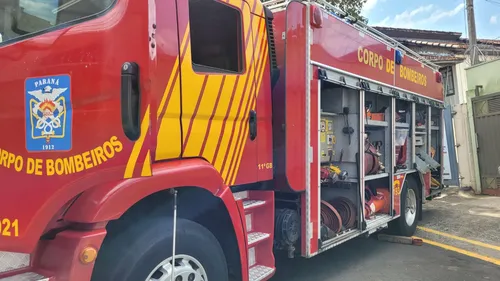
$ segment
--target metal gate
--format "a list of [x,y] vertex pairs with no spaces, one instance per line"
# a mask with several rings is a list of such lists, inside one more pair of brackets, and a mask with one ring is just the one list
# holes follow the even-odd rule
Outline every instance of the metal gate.
[[480,175],[481,181],[482,193],[500,196],[500,109],[500,93],[492,94],[473,98],[472,103],[477,143],[477,149]]

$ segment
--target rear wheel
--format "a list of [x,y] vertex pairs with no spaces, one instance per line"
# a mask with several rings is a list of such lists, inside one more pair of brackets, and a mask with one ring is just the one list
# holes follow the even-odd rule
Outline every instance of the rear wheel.
[[401,216],[390,224],[390,232],[397,235],[406,236],[412,236],[416,232],[416,228],[418,223],[418,213],[420,210],[419,198],[418,194],[419,194],[417,185],[412,178],[407,178],[403,186],[401,197]]
[[202,226],[194,222],[183,219],[177,219],[175,262],[172,266],[173,223],[172,219],[161,217],[156,217],[129,224],[125,227],[119,227],[120,232],[113,232],[106,238],[101,249],[93,272],[92,281],[168,281],[172,280],[181,281],[228,281],[228,273],[226,260],[222,249],[219,243],[212,233]]

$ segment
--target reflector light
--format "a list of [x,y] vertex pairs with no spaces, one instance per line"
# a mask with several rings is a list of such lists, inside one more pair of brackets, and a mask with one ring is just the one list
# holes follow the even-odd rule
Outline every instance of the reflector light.
[[311,21],[311,25],[312,25],[317,28],[321,28],[323,23],[323,14],[322,10],[318,7],[313,5],[311,5],[311,14],[312,12]]
[[395,50],[395,62],[397,65],[401,65],[402,64],[404,55],[403,55],[402,51],[399,50]]
[[436,78],[436,82],[438,83],[442,83],[442,75],[438,70],[435,74]]

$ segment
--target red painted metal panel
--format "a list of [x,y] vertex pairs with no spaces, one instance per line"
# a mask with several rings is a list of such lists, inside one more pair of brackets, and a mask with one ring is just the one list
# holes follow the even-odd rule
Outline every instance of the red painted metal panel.
[[306,102],[305,98],[306,90],[306,80],[305,76],[307,64],[306,51],[306,16],[307,8],[304,4],[297,2],[291,2],[288,7],[287,11],[286,46],[286,86],[286,99],[285,103],[286,111],[286,174],[289,185],[295,191],[305,190],[306,150],[305,138],[306,120]]
[[434,70],[407,56],[404,57],[402,66],[395,64],[395,50],[391,47],[372,36],[357,29],[332,15],[323,12],[323,26],[313,29],[313,33],[312,60],[320,63],[382,83],[393,86],[434,99],[444,101],[443,85],[436,82],[435,74]]
[[[0,199],[0,213],[4,218],[19,219],[19,236],[0,236],[0,250],[26,253],[33,250],[42,232],[52,217],[67,201],[88,188],[106,182],[122,179],[134,145],[123,133],[120,115],[120,68],[125,61],[137,61],[141,69],[142,118],[150,101],[152,88],[149,84],[150,54],[148,38],[148,12],[148,2],[121,0],[109,11],[100,17],[74,25],[53,30],[25,40],[0,47],[0,83],[3,93],[9,93],[0,96],[2,111],[0,118],[0,131],[11,132],[15,127],[18,133],[5,135],[0,142],[0,149],[21,160],[23,165],[1,165],[0,176],[4,182]],[[25,97],[29,98],[25,90],[26,79],[42,77],[39,83],[43,83],[43,77],[62,74],[70,77],[70,101],[72,120],[72,130],[65,133],[72,137],[71,149],[67,151],[27,152],[24,132],[31,108],[25,108]],[[106,161],[97,161],[95,155],[98,150],[107,154]],[[134,167],[140,170],[145,158],[138,157],[134,162]],[[61,163],[73,161],[74,165],[62,165]],[[143,142],[148,146],[150,140],[146,137]],[[131,33],[135,39],[131,41]]]
[[427,97],[442,101],[444,100],[443,85],[436,82],[435,72],[431,69],[410,57],[404,56],[402,65],[396,65],[395,72],[395,86]]
[[394,50],[370,36],[359,31],[353,27],[333,16],[324,13],[323,27],[313,29],[312,60],[345,71],[371,79],[387,84],[392,85],[394,81]]

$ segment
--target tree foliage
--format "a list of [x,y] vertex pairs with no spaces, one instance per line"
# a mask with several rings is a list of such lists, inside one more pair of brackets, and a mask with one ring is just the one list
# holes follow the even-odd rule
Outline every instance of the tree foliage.
[[[363,5],[368,1],[366,0],[326,0],[326,1],[331,3],[340,8],[347,13],[352,16],[367,23],[368,20],[362,16],[361,15],[361,11],[363,7]],[[266,2],[270,0],[265,0],[262,2]]]
[[344,11],[348,13],[350,15],[356,18],[365,22],[369,21],[365,18],[366,17],[361,16],[361,11],[363,7],[363,5],[368,1],[366,0],[326,0],[329,2],[340,8]]

